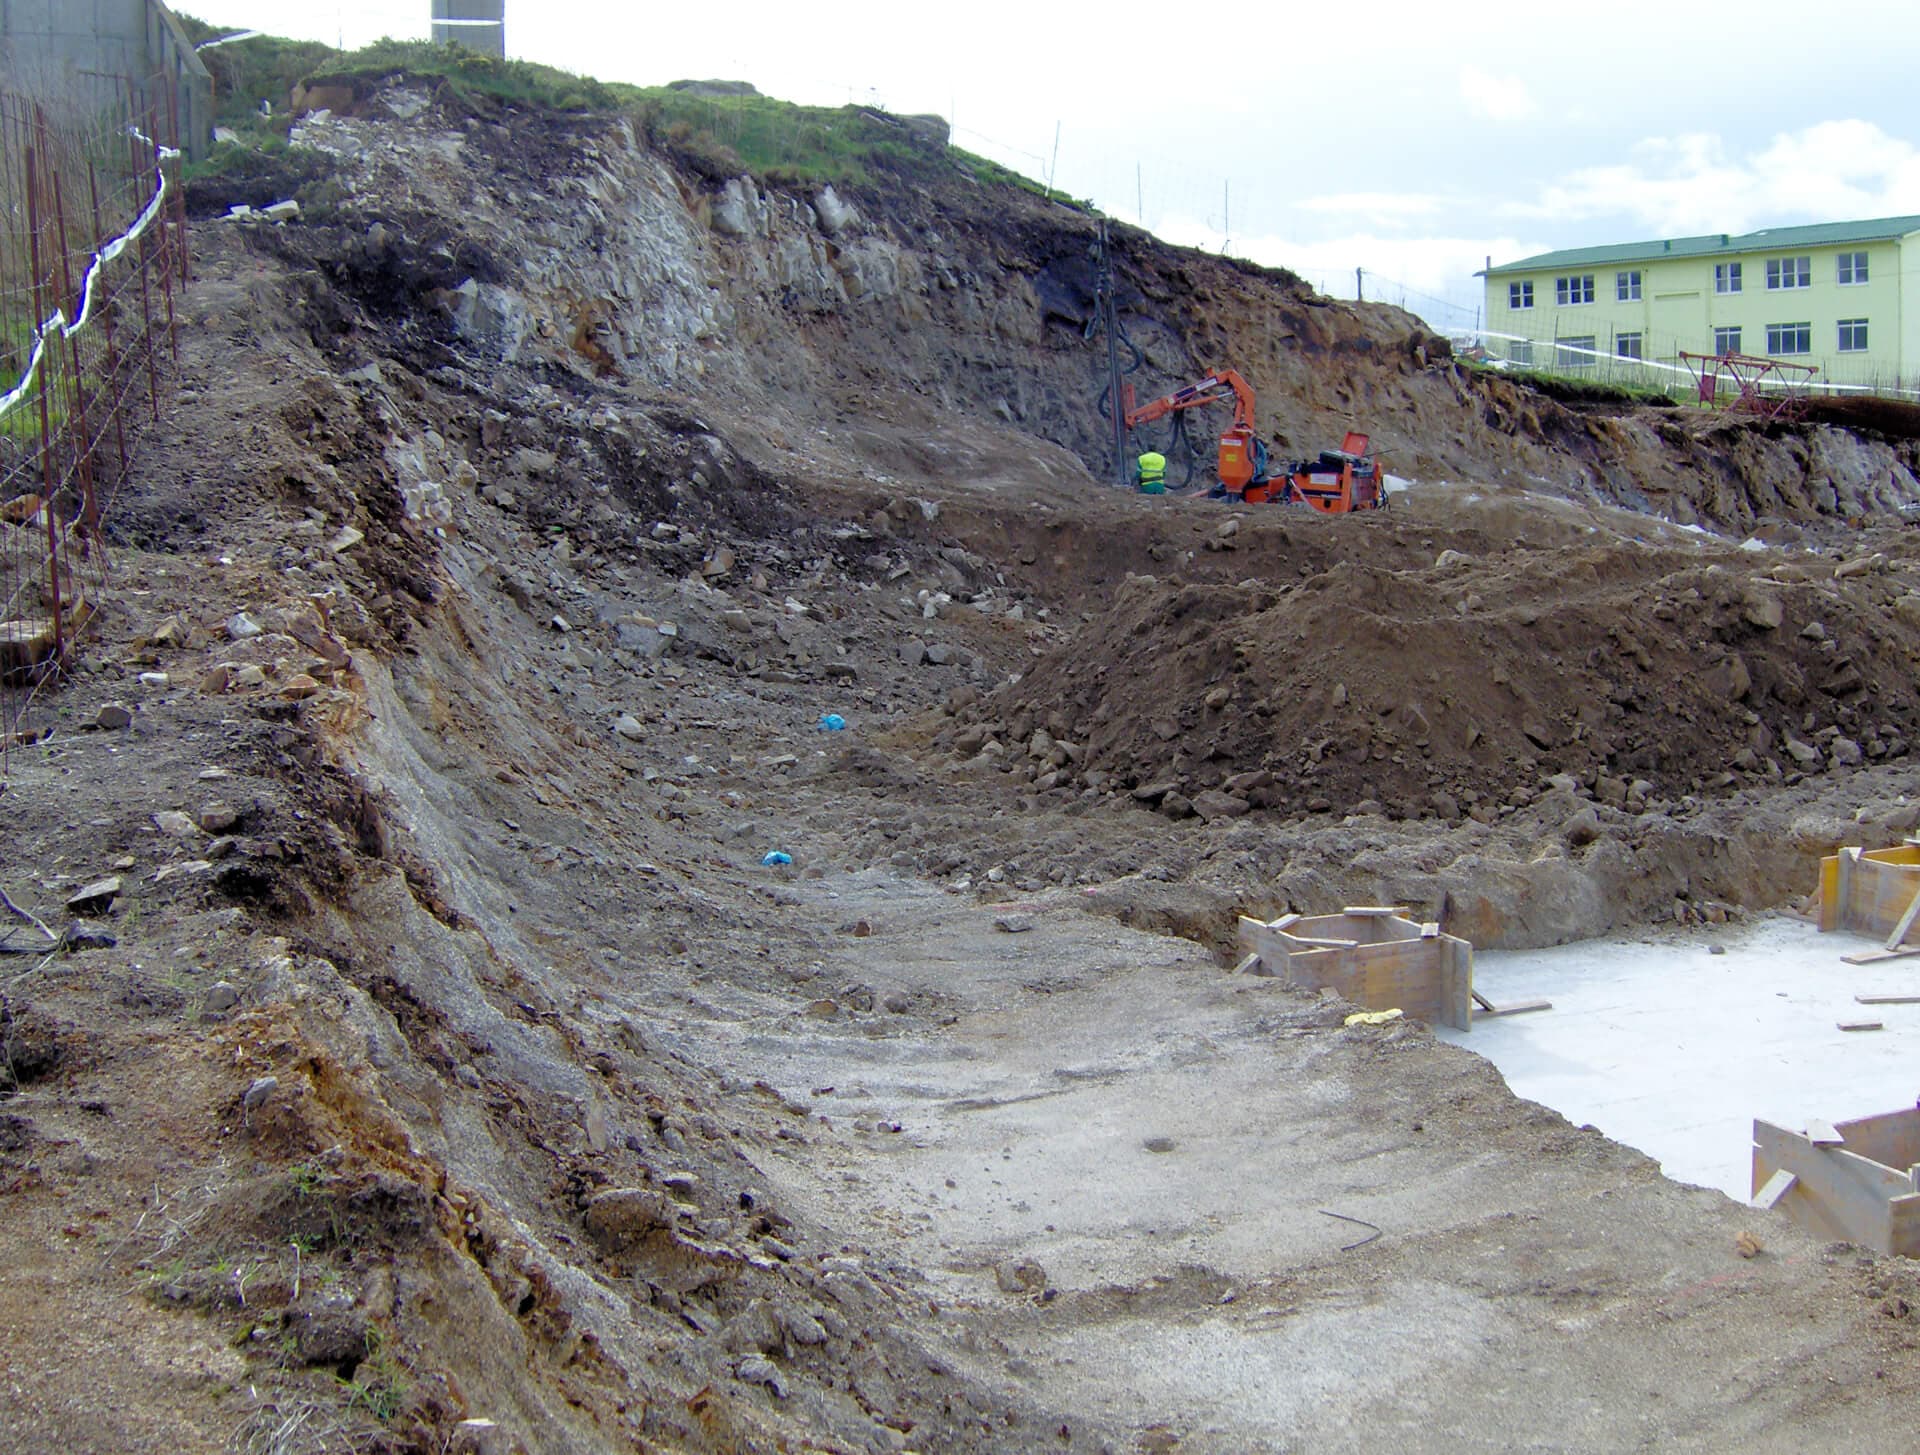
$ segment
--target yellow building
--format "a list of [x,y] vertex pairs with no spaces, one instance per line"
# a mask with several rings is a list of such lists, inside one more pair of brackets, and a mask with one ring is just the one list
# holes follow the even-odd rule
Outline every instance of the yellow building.
[[1920,215],[1560,250],[1484,269],[1489,352],[1516,365],[1597,373],[1664,386],[1674,383],[1679,353],[1745,353],[1818,368],[1814,382],[1891,389],[1920,380]]

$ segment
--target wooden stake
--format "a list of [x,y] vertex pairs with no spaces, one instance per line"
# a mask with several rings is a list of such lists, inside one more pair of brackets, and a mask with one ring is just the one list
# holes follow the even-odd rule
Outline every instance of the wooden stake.
[[1916,890],[1904,913],[1898,921],[1885,943],[1885,948],[1890,951],[1898,949],[1920,913],[1920,890]]
[[1776,1170],[1753,1199],[1751,1204],[1755,1209],[1772,1210],[1793,1188],[1799,1179],[1792,1173],[1784,1170]]

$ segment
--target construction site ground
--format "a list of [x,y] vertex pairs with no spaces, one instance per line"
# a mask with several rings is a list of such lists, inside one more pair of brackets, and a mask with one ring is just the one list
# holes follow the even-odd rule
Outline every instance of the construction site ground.
[[[1508,1089],[1477,1040],[1544,1034],[1516,1020],[1449,1044],[1416,1023],[1346,1027],[1351,1006],[1232,971],[1236,915],[1397,902],[1489,946],[1539,947],[1654,923],[1721,926],[1732,966],[1775,954],[1760,912],[1796,904],[1837,841],[1891,842],[1916,824],[1914,543],[1896,516],[1686,529],[1612,499],[1433,468],[1382,514],[1351,521],[1128,494],[1094,482],[1065,449],[908,390],[807,406],[800,390],[684,403],[528,362],[486,379],[437,335],[445,316],[376,289],[410,265],[355,230],[205,226],[182,310],[180,388],[114,506],[114,587],[72,675],[35,705],[47,737],[9,752],[0,886],[49,925],[105,928],[113,945],[1,958],[0,1452],[448,1450],[493,1419],[502,1451],[1911,1450],[1920,1280],[1910,1262],[1814,1240]],[[129,727],[92,727],[107,703],[131,707]]]
[[1800,916],[1772,915],[1738,927],[1615,937],[1551,949],[1483,954],[1476,963],[1476,987],[1500,1003],[1550,999],[1554,1012],[1481,1022],[1468,1036],[1442,1029],[1440,1036],[1489,1057],[1513,1089],[1650,1154],[1675,1180],[1715,1187],[1744,1202],[1753,1192],[1749,1131],[1755,1118],[1798,1128],[1837,1105],[1850,1117],[1911,1105],[1920,1022],[1911,1005],[1864,1005],[1855,997],[1915,993],[1914,963],[1904,958],[1855,967],[1841,958],[1878,949],[1876,942],[1851,934],[1823,934]]

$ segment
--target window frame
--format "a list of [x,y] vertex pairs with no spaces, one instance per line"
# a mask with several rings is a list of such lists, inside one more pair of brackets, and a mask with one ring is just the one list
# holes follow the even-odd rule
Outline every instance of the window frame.
[[1743,276],[1742,263],[1738,260],[1714,264],[1714,293],[1723,295],[1743,293]]
[[1556,305],[1563,307],[1592,305],[1595,300],[1595,274],[1577,274],[1555,277]]
[[1845,287],[1866,285],[1870,282],[1869,257],[1867,249],[1836,254],[1835,285]]
[[[1738,354],[1743,352],[1743,326],[1739,325],[1717,326],[1713,329],[1715,355]],[[1728,338],[1732,339],[1730,346],[1725,342]]]
[[1640,331],[1619,332],[1615,336],[1615,357],[1644,362],[1644,333]]
[[1869,318],[1854,318],[1837,320],[1836,333],[1836,352],[1851,354],[1868,352]]
[[[1812,326],[1810,320],[1787,323],[1770,323],[1765,326],[1767,338],[1767,357],[1794,357],[1812,354]],[[1793,341],[1801,347],[1782,347],[1780,343],[1790,329],[1793,334]]]
[[1524,311],[1533,309],[1535,302],[1535,288],[1532,280],[1510,281],[1508,287],[1509,293],[1508,306],[1510,311]]
[[1792,291],[1811,287],[1811,255],[1784,255],[1766,260],[1766,291]]
[[1616,272],[1616,301],[1642,301],[1642,270],[1635,269]]
[[1597,335],[1555,337],[1555,368],[1592,368],[1597,362]]

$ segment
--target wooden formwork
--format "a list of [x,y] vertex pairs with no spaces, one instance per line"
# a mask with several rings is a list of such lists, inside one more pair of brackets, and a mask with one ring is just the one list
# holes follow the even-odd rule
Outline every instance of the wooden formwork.
[[1890,1254],[1920,1257],[1920,1113],[1920,1109],[1908,1109],[1831,1125],[1815,1124],[1805,1132],[1794,1132],[1757,1119],[1753,1127],[1753,1188],[1757,1205],[1779,1208],[1800,1226],[1822,1237],[1854,1242]]
[[1889,948],[1905,941],[1920,924],[1920,917],[1908,915],[1920,893],[1920,845],[1909,843],[1898,847],[1872,850],[1849,846],[1821,860],[1819,926],[1822,931],[1843,930],[1890,942]]
[[1368,1010],[1400,1009],[1408,1015],[1466,1030],[1472,1022],[1472,946],[1465,939],[1441,933],[1438,924],[1409,921],[1398,908],[1350,907],[1340,914],[1312,917],[1291,914],[1270,922],[1244,917],[1239,920],[1239,940],[1244,952],[1258,957],[1266,972],[1308,989],[1330,988]]

